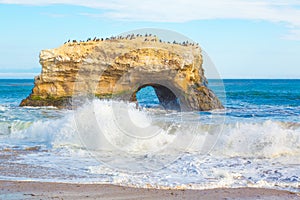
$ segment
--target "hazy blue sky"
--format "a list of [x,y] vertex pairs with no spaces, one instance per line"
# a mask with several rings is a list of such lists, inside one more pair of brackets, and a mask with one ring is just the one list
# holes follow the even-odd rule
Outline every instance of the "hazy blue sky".
[[38,61],[39,50],[53,48],[60,46],[69,39],[85,40],[89,37],[107,37],[140,28],[158,28],[169,29],[180,33],[199,43],[202,48],[206,51],[215,64],[222,78],[300,78],[300,1],[294,0],[229,0],[212,0],[208,1],[192,0],[160,0],[156,1],[124,0],[103,1],[89,0],[0,0],[0,76],[25,76],[24,72],[30,74],[25,75],[33,78],[33,73],[39,73],[41,68]]

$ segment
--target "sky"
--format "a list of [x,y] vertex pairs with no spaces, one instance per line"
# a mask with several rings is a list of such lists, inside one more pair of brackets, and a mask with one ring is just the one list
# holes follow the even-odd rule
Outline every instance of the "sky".
[[211,59],[215,66],[217,71],[221,78],[300,78],[300,1],[296,0],[191,0],[153,0],[149,1],[131,0],[108,0],[104,1],[88,0],[0,0],[0,78],[17,77],[24,77],[31,78],[41,72],[41,67],[39,63],[39,52],[44,49],[57,48],[69,39],[84,40],[90,37],[108,37],[137,29],[146,28],[166,29],[177,32],[198,43]]

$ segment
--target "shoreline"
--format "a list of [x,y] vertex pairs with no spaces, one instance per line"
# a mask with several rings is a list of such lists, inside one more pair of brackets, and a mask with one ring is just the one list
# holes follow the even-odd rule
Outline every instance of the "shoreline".
[[66,200],[93,199],[104,199],[102,200],[111,199],[141,199],[145,200],[150,199],[225,199],[268,199],[272,200],[281,199],[300,199],[300,193],[295,193],[287,191],[257,188],[239,188],[235,189],[231,188],[224,188],[200,190],[178,189],[180,190],[170,189],[163,190],[161,189],[149,189],[128,187],[105,184],[84,184],[62,183],[45,182],[23,181],[12,181],[0,180],[0,199],[62,199]]

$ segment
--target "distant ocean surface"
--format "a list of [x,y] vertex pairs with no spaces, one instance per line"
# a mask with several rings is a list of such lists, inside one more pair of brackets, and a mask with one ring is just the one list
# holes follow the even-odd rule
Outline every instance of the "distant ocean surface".
[[[137,187],[174,188],[190,188],[197,189],[227,187],[261,187],[287,190],[300,192],[300,80],[224,80],[224,88],[227,93],[222,93],[223,86],[218,81],[210,80],[209,85],[219,96],[224,103],[225,109],[208,112],[167,112],[160,109],[156,98],[151,88],[146,88],[137,95],[142,109],[136,109],[134,105],[124,102],[114,102],[94,99],[75,110],[61,110],[50,107],[19,107],[20,102],[30,94],[33,87],[33,80],[0,80],[0,180],[27,180],[80,183],[102,183],[126,185]],[[116,148],[117,152],[101,143],[104,135],[96,136],[97,141],[93,140],[95,129],[101,130],[108,141]],[[151,138],[141,137],[148,131],[155,130],[157,134]],[[136,127],[127,124],[128,116]],[[125,129],[120,132],[120,127],[115,124],[116,120],[122,124],[118,124]],[[132,133],[133,135],[125,136],[121,133]],[[96,117],[94,123],[90,116]]]

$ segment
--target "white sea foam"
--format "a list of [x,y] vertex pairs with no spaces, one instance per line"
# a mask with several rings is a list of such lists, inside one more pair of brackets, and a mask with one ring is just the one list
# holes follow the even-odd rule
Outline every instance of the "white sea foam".
[[5,111],[6,109],[6,107],[1,105],[0,106],[0,111]]
[[31,122],[27,122],[16,120],[17,121],[9,122],[6,121],[2,122],[0,120],[0,135],[10,135],[12,133],[19,132],[20,130],[24,130],[28,128],[33,123]]
[[269,120],[261,123],[242,123],[238,122],[224,126],[224,129],[216,147],[214,152],[219,155],[229,156],[253,157],[257,158],[264,157],[269,158],[273,158],[283,156],[300,156],[300,128],[296,123],[294,126],[284,123],[276,122]]
[[[196,188],[241,187],[245,186],[254,187],[267,186],[271,188],[277,187],[297,189],[300,178],[300,128],[299,124],[272,121],[256,122],[239,122],[223,124],[212,123],[219,115],[202,115],[198,113],[171,113],[152,110],[137,110],[134,105],[123,102],[116,102],[95,100],[72,112],[67,112],[65,116],[59,119],[50,119],[46,121],[36,121],[27,129],[19,131],[15,130],[10,134],[9,139],[14,146],[19,140],[21,145],[39,145],[49,149],[48,153],[40,152],[36,154],[24,155],[16,162],[60,169],[62,174],[54,179],[64,181],[70,169],[78,182],[101,182],[146,187],[148,183],[154,187],[177,187]],[[143,171],[144,167],[147,172],[142,173],[133,173]],[[223,122],[221,119],[215,122]],[[213,150],[209,149],[214,146]]]
[[[102,148],[102,141],[89,141],[89,139],[105,139],[110,147],[115,147],[127,152],[144,153],[154,152],[171,144],[174,148],[174,141],[178,136],[183,144],[185,145],[180,145],[178,140],[175,146],[191,153],[200,151],[203,147],[205,140],[208,135],[220,135],[217,143],[214,149],[211,153],[224,156],[261,157],[266,157],[270,158],[275,157],[293,155],[300,155],[300,125],[271,121],[244,123],[239,122],[227,124],[208,124],[202,121],[201,116],[196,113],[173,113],[157,114],[143,110],[136,110],[133,105],[122,102],[113,102],[96,100],[92,103],[84,106],[76,111],[67,113],[63,118],[57,119],[50,119],[46,121],[36,121],[30,126],[31,122],[15,122],[11,131],[11,137],[16,138],[44,143],[51,147],[72,146],[84,146],[90,149],[98,150]],[[19,131],[19,126],[30,127],[24,130]],[[186,142],[181,140],[185,138],[192,141]]]

